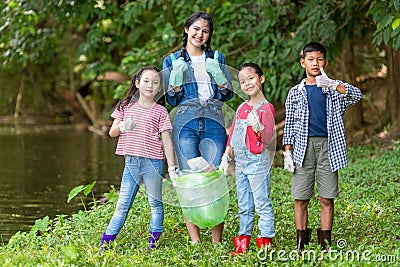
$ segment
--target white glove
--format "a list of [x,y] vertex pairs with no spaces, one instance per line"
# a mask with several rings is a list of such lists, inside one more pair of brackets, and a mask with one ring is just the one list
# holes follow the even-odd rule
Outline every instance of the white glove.
[[284,169],[292,173],[294,172],[295,168],[294,169],[294,164],[292,156],[292,154],[291,150],[287,150],[283,152],[284,158]]
[[332,90],[336,90],[336,89],[339,84],[340,83],[336,81],[329,78],[324,71],[322,67],[320,68],[321,74],[321,75],[315,77],[317,86],[323,88],[321,87],[326,87],[332,89]]
[[221,163],[219,167],[219,170],[223,170],[225,175],[227,175],[227,171],[228,169],[229,163],[231,160],[231,159],[228,154],[226,154],[224,153],[221,159]]
[[224,85],[227,81],[225,75],[221,69],[220,66],[218,59],[219,55],[219,53],[216,49],[214,56],[214,59],[208,58],[206,60],[206,72],[210,73],[214,78],[217,85]]
[[176,183],[175,179],[177,176],[175,169],[175,166],[169,166],[168,169],[168,173],[174,187],[176,186]]
[[136,123],[133,119],[133,115],[132,115],[125,120],[119,123],[119,127],[121,132],[131,131],[135,128],[136,124]]
[[249,114],[247,118],[247,122],[248,126],[251,126],[256,133],[263,130],[264,128],[264,127],[261,123],[258,116],[257,111],[256,111],[253,109]]

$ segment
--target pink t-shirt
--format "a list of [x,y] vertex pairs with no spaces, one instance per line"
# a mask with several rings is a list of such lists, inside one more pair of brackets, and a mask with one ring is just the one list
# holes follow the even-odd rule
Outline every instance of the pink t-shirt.
[[[271,141],[274,135],[274,128],[275,126],[274,121],[275,111],[273,105],[270,103],[265,103],[258,108],[257,111],[260,121],[264,128],[258,135],[251,126],[247,126],[247,132],[245,140],[247,146],[250,152],[254,154],[258,154],[262,152],[268,145]],[[249,113],[252,111],[253,107],[249,105],[246,101],[240,109],[238,115],[236,111],[236,113],[231,127],[230,132],[227,143],[227,146],[229,146],[236,122],[236,119],[247,119]]]
[[115,109],[111,116],[113,118],[123,120],[133,115],[133,119],[137,125],[132,131],[122,132],[120,133],[115,154],[126,155],[142,157],[154,159],[164,159],[164,155],[162,147],[161,132],[172,129],[172,127],[168,112],[165,107],[158,104],[156,104],[151,108],[146,108],[136,102],[126,106],[121,110]]

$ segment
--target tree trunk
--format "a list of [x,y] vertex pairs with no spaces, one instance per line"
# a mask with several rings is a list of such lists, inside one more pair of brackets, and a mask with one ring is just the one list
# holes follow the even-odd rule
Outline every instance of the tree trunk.
[[[341,55],[341,59],[340,61],[342,76],[341,80],[347,83],[357,86],[357,83],[355,77],[355,68],[356,68],[354,60],[354,48],[353,50],[354,45],[350,43],[349,38],[346,36],[343,41],[343,51]],[[346,111],[344,118],[345,125],[347,129],[360,129],[364,123],[363,108],[363,104],[362,100],[356,104],[349,107]]]
[[73,36],[74,34],[71,28],[69,26],[67,32],[64,37],[64,41],[66,45],[66,49],[65,51],[67,55],[68,76],[70,93],[75,96],[76,88],[76,83],[74,69],[75,64],[76,48],[77,50],[75,43],[74,45],[74,40]]
[[21,80],[20,85],[18,90],[18,94],[16,100],[14,116],[15,119],[18,119],[21,112],[21,107],[22,97],[24,89],[25,83],[25,76],[23,76]]
[[388,83],[387,92],[387,99],[386,112],[390,117],[390,121],[392,126],[396,128],[400,128],[400,84],[399,80],[400,74],[400,50],[393,50],[389,44],[386,47],[388,67],[387,78]]

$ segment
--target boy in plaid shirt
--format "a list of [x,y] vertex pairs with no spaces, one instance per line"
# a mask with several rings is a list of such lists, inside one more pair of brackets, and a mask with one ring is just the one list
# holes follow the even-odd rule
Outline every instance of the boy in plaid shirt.
[[338,170],[346,166],[348,162],[347,157],[345,134],[343,119],[344,112],[348,106],[357,103],[361,98],[361,91],[356,87],[338,80],[333,80],[328,77],[324,70],[328,63],[326,59],[326,48],[318,42],[311,42],[303,47],[300,63],[306,73],[306,78],[290,90],[285,103],[286,111],[286,118],[283,139],[284,153],[284,168],[293,173],[292,184],[292,196],[295,200],[294,205],[295,220],[297,231],[297,248],[300,252],[310,240],[311,229],[307,228],[308,218],[308,206],[310,198],[314,196],[314,183],[317,182],[319,202],[321,207],[320,219],[321,228],[317,229],[318,241],[324,250],[331,242],[331,235],[334,213],[334,200],[338,195]]

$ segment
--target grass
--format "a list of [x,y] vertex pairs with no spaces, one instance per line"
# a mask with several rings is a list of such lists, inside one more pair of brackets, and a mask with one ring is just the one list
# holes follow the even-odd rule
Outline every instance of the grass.
[[[400,143],[394,141],[392,145],[383,148],[371,145],[349,148],[349,166],[339,172],[340,195],[335,203],[335,217],[333,229],[333,245],[330,254],[321,254],[316,243],[316,231],[314,230],[311,243],[302,257],[294,253],[296,237],[293,216],[293,200],[290,195],[291,175],[280,168],[273,168],[271,179],[272,198],[275,216],[276,235],[272,249],[258,251],[253,236],[248,253],[243,256],[232,257],[227,253],[233,249],[232,239],[238,232],[238,220],[235,190],[230,191],[230,208],[226,218],[224,235],[222,244],[211,244],[211,235],[208,229],[202,230],[203,243],[195,245],[190,244],[180,208],[172,205],[165,205],[165,231],[162,236],[159,249],[146,252],[149,217],[149,209],[145,194],[138,194],[125,224],[115,243],[105,252],[99,254],[99,244],[102,234],[111,218],[115,207],[114,203],[92,205],[91,209],[79,212],[70,216],[60,215],[53,219],[44,218],[36,223],[31,232],[19,232],[10,239],[9,243],[0,247],[0,258],[1,266],[190,266],[259,266],[273,264],[284,266],[392,266],[400,264],[400,174]],[[315,229],[319,227],[319,203],[314,199],[310,201],[309,218],[309,226]],[[255,223],[254,236],[259,232]]]

